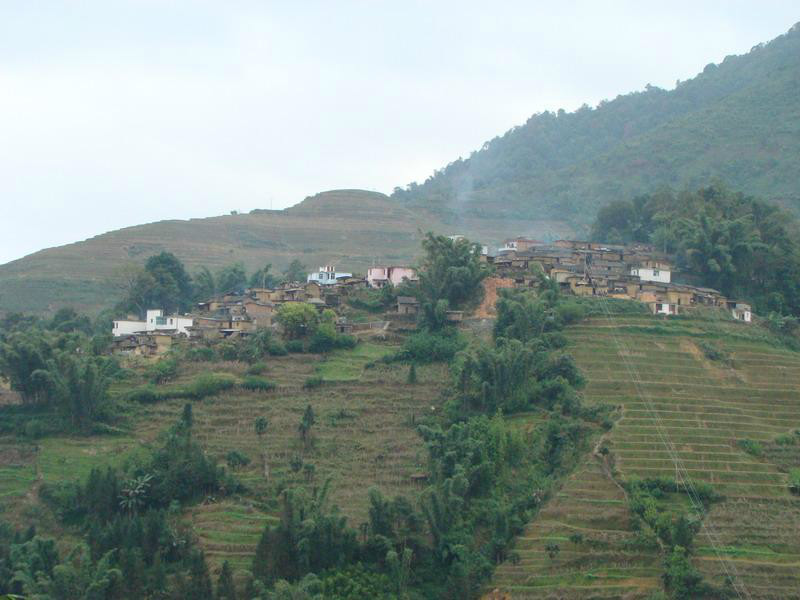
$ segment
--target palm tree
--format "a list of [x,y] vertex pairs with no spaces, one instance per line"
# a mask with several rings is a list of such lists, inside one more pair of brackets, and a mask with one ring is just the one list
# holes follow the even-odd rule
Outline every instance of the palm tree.
[[147,474],[127,481],[120,494],[120,507],[133,516],[144,503],[152,476],[153,475]]

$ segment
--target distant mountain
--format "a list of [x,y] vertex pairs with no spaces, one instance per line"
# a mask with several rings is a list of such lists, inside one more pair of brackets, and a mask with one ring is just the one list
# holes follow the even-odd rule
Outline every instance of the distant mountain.
[[571,113],[561,112],[536,114],[525,123],[490,141],[466,159],[456,160],[420,185],[413,184],[393,195],[410,207],[424,207],[446,218],[487,214],[563,220],[583,231],[601,206],[613,200],[653,191],[660,186],[697,188],[719,178],[731,187],[776,202],[792,209],[800,210],[800,22],[784,35],[741,56],[728,56],[720,65],[709,64],[701,74],[669,91],[653,87]]
[[202,264],[214,268],[241,260],[251,272],[270,261],[278,271],[296,257],[312,268],[331,262],[356,272],[375,262],[409,262],[418,250],[418,231],[460,233],[492,245],[512,235],[529,235],[547,240],[585,234],[599,207],[615,199],[626,198],[664,186],[696,188],[720,178],[731,188],[758,195],[800,212],[800,26],[796,25],[786,34],[741,56],[729,57],[671,91],[652,88],[616,98],[593,109],[534,115],[528,122],[491,141],[467,159],[455,161],[422,184],[396,190],[392,197],[359,190],[342,190],[320,193],[284,211],[257,210],[248,214],[146,224],[103,234],[86,241],[41,251],[0,267],[0,311],[47,312],[66,305],[91,311],[112,305],[119,295],[114,286],[119,268],[127,262],[143,263],[147,257],[163,250],[173,251],[192,271]]
[[248,214],[230,215],[201,219],[161,221],[109,232],[81,242],[44,250],[0,266],[0,311],[51,312],[65,305],[93,312],[112,306],[119,298],[120,292],[115,286],[121,267],[127,263],[143,264],[148,257],[165,250],[175,253],[192,273],[201,265],[217,268],[242,260],[250,273],[270,262],[278,273],[295,257],[312,269],[325,264],[333,264],[351,271],[364,273],[369,265],[382,262],[403,263],[412,261],[419,249],[419,232],[431,230],[444,233],[468,233],[493,243],[512,233],[531,234],[548,233],[552,237],[569,235],[572,231],[561,223],[542,221],[528,222],[517,220],[511,226],[501,219],[470,219],[459,221],[459,228],[425,210],[412,210],[383,194],[359,190],[339,190],[320,193],[286,210],[256,210]]

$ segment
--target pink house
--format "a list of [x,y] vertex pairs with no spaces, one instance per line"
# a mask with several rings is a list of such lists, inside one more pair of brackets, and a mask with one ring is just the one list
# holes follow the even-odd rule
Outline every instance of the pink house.
[[383,287],[388,284],[395,286],[407,281],[417,281],[417,275],[414,268],[403,266],[377,266],[368,268],[367,277],[368,286],[375,288]]

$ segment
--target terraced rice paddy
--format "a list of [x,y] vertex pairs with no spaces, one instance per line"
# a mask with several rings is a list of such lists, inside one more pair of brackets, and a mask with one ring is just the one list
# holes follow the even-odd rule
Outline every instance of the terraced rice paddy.
[[[587,380],[585,402],[616,405],[621,416],[605,440],[618,477],[676,476],[675,458],[693,481],[710,483],[726,500],[713,505],[696,540],[695,564],[710,581],[721,585],[727,576],[736,578],[745,594],[755,598],[800,598],[800,500],[787,492],[787,468],[798,465],[798,446],[776,446],[775,438],[800,427],[800,355],[768,342],[751,326],[737,323],[681,320],[661,322],[648,317],[599,318],[569,329],[570,349]],[[511,598],[643,598],[660,587],[661,557],[628,551],[625,541],[632,535],[626,528],[627,509],[622,493],[594,456],[589,458],[531,524],[517,545],[520,562],[499,567],[491,586],[511,593]],[[706,341],[730,355],[731,364],[707,359],[701,348]],[[601,545],[571,543],[568,536],[580,526],[586,539],[603,541]],[[756,455],[746,453],[738,443],[745,438],[759,442],[764,451]],[[561,545],[556,558],[548,558],[543,547],[553,540]]]

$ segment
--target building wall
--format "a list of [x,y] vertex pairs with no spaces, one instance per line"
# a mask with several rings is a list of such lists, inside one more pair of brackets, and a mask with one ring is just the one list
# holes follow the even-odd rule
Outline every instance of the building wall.
[[121,336],[128,335],[146,330],[147,323],[143,321],[114,320],[112,328],[112,334],[115,336]]
[[390,270],[390,274],[389,278],[392,284],[396,286],[402,284],[404,280],[411,280],[416,278],[416,272],[414,269],[407,267],[392,267]]
[[650,281],[664,283],[670,283],[671,276],[671,272],[667,270],[663,270],[646,267],[631,268],[631,275],[638,276],[641,281]]

